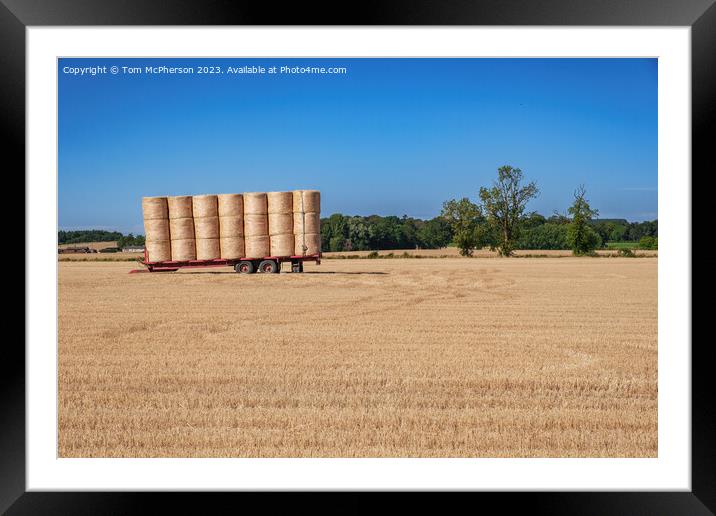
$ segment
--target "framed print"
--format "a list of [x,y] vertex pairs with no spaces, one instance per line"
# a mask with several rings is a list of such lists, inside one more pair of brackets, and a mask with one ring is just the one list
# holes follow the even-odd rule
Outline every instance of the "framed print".
[[694,315],[707,308],[691,295],[710,286],[707,271],[692,292],[691,279],[702,254],[692,252],[707,218],[691,215],[709,185],[692,190],[693,170],[705,169],[714,114],[716,8],[708,2],[605,6],[556,2],[532,13],[517,2],[370,7],[348,20],[336,16],[213,9],[127,7],[3,3],[3,100],[9,147],[26,169],[26,348],[13,356],[15,375],[5,377],[3,455],[9,469],[1,506],[12,514],[67,511],[80,504],[130,506],[136,491],[377,490],[530,491],[521,498],[539,511],[595,511],[707,514],[714,509],[714,421],[706,384],[715,354],[694,332]]

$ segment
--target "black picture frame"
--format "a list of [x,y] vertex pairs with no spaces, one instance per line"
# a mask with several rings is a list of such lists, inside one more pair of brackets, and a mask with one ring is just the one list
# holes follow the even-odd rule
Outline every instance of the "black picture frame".
[[[712,181],[710,154],[716,140],[713,134],[716,123],[716,5],[713,0],[665,0],[657,3],[649,0],[543,0],[539,1],[487,0],[468,2],[457,0],[365,1],[352,4],[334,3],[332,8],[310,3],[295,3],[278,9],[273,3],[172,0],[151,3],[144,0],[105,1],[61,0],[0,0],[0,107],[5,163],[16,163],[7,173],[18,173],[25,164],[25,30],[27,26],[128,25],[462,25],[691,26],[692,44],[692,169],[692,207],[706,205]],[[692,255],[692,274],[702,272],[692,290],[692,488],[691,492],[487,493],[479,495],[501,504],[501,510],[524,507],[535,513],[640,514],[713,514],[716,509],[716,408],[710,394],[712,372],[716,366],[716,352],[709,339],[696,338],[713,303],[706,297],[714,283],[710,271],[716,259]],[[186,496],[167,493],[74,493],[26,492],[25,439],[25,351],[19,344],[7,341],[4,350],[4,373],[0,378],[2,418],[0,441],[0,510],[13,514],[95,514],[136,512],[159,498],[164,505],[171,499],[184,505]],[[709,219],[692,214],[692,236],[703,234]],[[212,501],[236,509],[231,500],[234,494],[212,495]],[[705,303],[696,302],[702,292]],[[700,188],[693,188],[697,176]]]

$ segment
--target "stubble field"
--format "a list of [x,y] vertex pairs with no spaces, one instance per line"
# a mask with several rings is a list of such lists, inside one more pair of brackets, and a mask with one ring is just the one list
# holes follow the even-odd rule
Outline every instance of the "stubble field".
[[134,263],[59,262],[59,456],[68,457],[657,457],[657,258],[463,259],[422,259],[392,260],[325,260],[321,266],[307,265],[305,274],[237,275],[228,268],[128,275]]

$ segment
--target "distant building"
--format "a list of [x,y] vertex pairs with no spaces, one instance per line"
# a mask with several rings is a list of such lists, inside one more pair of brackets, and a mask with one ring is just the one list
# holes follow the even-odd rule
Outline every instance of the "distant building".
[[134,245],[136,246],[130,246],[124,247],[120,250],[123,252],[132,253],[140,253],[144,252],[144,246],[138,246]]

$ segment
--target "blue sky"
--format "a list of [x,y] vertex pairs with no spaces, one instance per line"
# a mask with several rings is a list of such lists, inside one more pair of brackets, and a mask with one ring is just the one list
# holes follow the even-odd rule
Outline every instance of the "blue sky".
[[[603,218],[619,217],[634,221],[657,219],[657,59],[61,59],[58,66],[59,136],[59,223],[61,230],[98,228],[142,233],[141,196],[305,189],[321,189],[323,214],[437,216],[444,200],[466,196],[476,199],[479,186],[489,185],[503,163],[523,169],[526,179],[536,181],[542,193],[527,208],[546,215],[567,209],[576,186],[585,183],[590,201]],[[255,66],[345,66],[347,74],[227,74],[227,67]],[[162,66],[194,67],[194,74],[124,74],[121,66]],[[107,66],[105,73],[78,75],[63,70],[95,66]],[[222,74],[196,74],[199,66],[221,66]],[[119,74],[110,73],[111,66],[119,66]]]

